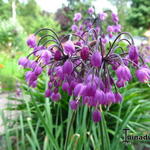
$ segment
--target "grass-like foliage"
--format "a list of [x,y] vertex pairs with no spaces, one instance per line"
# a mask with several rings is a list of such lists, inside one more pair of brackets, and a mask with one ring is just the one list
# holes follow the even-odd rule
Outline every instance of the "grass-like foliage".
[[[91,150],[135,150],[136,143],[132,143],[127,145],[122,142],[124,137],[124,128],[129,128],[131,133],[134,135],[142,135],[149,134],[149,129],[150,120],[149,116],[150,102],[150,98],[149,87],[146,85],[141,85],[137,82],[130,83],[126,88],[122,89],[121,88],[124,98],[123,102],[119,104],[114,104],[111,106],[102,108],[102,121],[98,123],[94,123],[91,119],[90,107],[82,107],[82,104],[77,111],[73,111],[68,108],[68,102],[70,98],[68,95],[62,92],[62,99],[58,102],[54,103],[49,99],[44,97],[43,92],[45,90],[44,85],[44,78],[39,80],[39,86],[35,89],[29,89],[25,84],[23,87],[23,97],[19,99],[13,98],[9,99],[12,100],[19,101],[20,105],[12,105],[8,110],[20,110],[21,112],[18,118],[11,122],[2,114],[4,122],[5,130],[5,134],[1,135],[4,142],[3,149],[10,150],[77,150],[84,150],[82,149]],[[140,144],[141,148],[145,146],[150,147],[146,142],[144,144]]]

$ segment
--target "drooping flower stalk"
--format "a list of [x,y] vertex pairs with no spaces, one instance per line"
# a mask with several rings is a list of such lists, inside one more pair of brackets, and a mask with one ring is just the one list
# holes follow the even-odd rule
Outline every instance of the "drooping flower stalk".
[[[61,38],[51,29],[45,28],[41,29],[29,37],[27,41],[28,46],[34,50],[26,58],[19,58],[19,64],[25,68],[30,68],[31,70],[26,73],[25,77],[28,85],[34,88],[37,86],[37,80],[47,66],[48,70],[49,81],[47,88],[45,91],[45,97],[49,97],[53,101],[57,101],[61,99],[61,95],[59,92],[60,88],[74,98],[69,103],[71,109],[76,110],[81,105],[86,105],[94,108],[92,115],[94,122],[97,122],[101,120],[101,113],[100,106],[109,106],[114,103],[118,103],[122,101],[122,97],[117,88],[125,87],[127,82],[131,80],[133,75],[131,73],[130,68],[134,68],[136,71],[136,76],[140,82],[149,82],[150,78],[150,70],[141,57],[137,47],[134,44],[132,36],[126,32],[121,32],[121,27],[118,16],[112,12],[112,24],[105,29],[103,23],[107,17],[106,13],[102,12],[95,16],[93,7],[88,9],[89,18],[84,19],[81,13],[76,13],[73,19],[74,23],[71,28],[73,32]],[[37,43],[36,36],[44,31],[48,33],[41,37]],[[126,43],[126,48],[122,47],[119,43],[124,42]],[[116,74],[117,80],[113,75]],[[30,60],[32,55],[33,60]]]

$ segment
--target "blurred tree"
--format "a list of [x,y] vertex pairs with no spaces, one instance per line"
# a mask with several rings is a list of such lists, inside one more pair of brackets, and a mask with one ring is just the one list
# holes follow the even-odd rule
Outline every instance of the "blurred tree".
[[22,3],[18,2],[17,5],[17,16],[21,24],[24,28],[27,33],[33,33],[39,29],[45,27],[55,28],[56,31],[60,30],[59,29],[59,25],[54,20],[52,15],[48,13],[42,12],[40,8],[37,4],[35,0],[28,0],[28,2],[26,3]]
[[59,31],[60,28],[57,22],[55,21],[54,20],[52,15],[48,13],[42,12],[40,8],[35,1],[36,0],[29,0],[25,3],[24,3],[19,0],[0,0],[0,14],[1,12],[0,19],[0,39],[1,43],[0,46],[0,50],[6,50],[10,52],[12,49],[12,51],[17,50],[24,50],[25,42],[25,40],[27,35],[26,33],[30,34],[35,32],[41,28],[46,27],[52,28],[56,31]]
[[91,0],[66,0],[68,1],[68,5],[69,7],[72,6],[76,5],[78,3],[89,3],[89,4],[93,1]]
[[7,19],[11,17],[11,4],[7,2],[5,2],[2,0],[0,0],[0,20]]
[[143,29],[149,29],[150,27],[150,0],[131,0],[132,4],[131,2],[131,10],[128,17],[128,22],[134,27],[139,28],[139,27]]
[[90,6],[91,8],[91,4],[93,0],[68,0],[68,6],[64,6],[57,11],[56,14],[56,18],[60,24],[61,25],[61,29],[66,32],[70,30],[71,28],[71,26],[73,22],[73,18],[75,13],[79,12],[83,13],[81,14],[84,15],[84,19],[87,15],[88,17],[87,11]]

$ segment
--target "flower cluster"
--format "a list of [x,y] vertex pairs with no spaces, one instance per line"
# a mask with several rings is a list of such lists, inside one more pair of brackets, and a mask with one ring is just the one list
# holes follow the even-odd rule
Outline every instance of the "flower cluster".
[[[125,87],[127,83],[132,79],[130,68],[134,68],[136,77],[138,78],[140,82],[148,82],[150,79],[150,69],[144,63],[130,34],[126,32],[121,32],[121,27],[118,16],[114,13],[112,13],[112,24],[105,29],[102,25],[108,15],[104,12],[100,12],[97,16],[94,12],[94,8],[89,8],[87,12],[89,15],[88,19],[84,19],[81,13],[76,13],[73,19],[74,23],[71,28],[73,32],[61,38],[51,29],[45,28],[38,31],[33,35],[29,36],[27,43],[27,45],[34,50],[26,57],[19,59],[19,65],[25,68],[30,68],[31,70],[26,73],[25,77],[28,85],[34,88],[37,84],[37,80],[41,73],[47,68],[47,73],[49,77],[48,87],[45,91],[45,97],[49,97],[53,101],[58,101],[61,99],[60,88],[73,98],[69,101],[70,109],[75,110],[81,105],[86,105],[93,108],[92,117],[95,123],[101,120],[101,106],[108,106],[114,103],[118,103],[122,101],[122,97],[118,90],[120,88]],[[43,31],[47,31],[47,34],[41,37],[38,43],[36,36]],[[127,46],[124,48],[120,46],[120,42],[126,42]],[[123,34],[125,37],[121,38]],[[28,58],[34,58],[32,60]]]

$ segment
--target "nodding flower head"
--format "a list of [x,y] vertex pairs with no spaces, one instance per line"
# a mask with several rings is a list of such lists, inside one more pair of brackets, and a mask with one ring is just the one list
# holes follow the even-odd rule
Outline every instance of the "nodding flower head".
[[134,61],[135,60],[139,59],[138,58],[138,48],[136,46],[132,45],[130,45],[129,48],[129,58]]
[[141,82],[148,82],[150,79],[150,69],[148,68],[143,67],[139,68],[136,72],[136,76],[139,80]]
[[51,57],[52,56],[50,51],[48,50],[43,50],[43,53],[41,55],[41,60],[42,60],[44,64],[49,64]]
[[104,102],[105,98],[105,94],[102,90],[98,89],[97,88],[94,98],[97,103],[97,104],[101,104],[101,105],[105,104],[105,100]]
[[75,53],[75,47],[74,43],[70,40],[68,40],[64,45],[64,52],[68,55],[73,55],[71,54]]
[[121,32],[121,25],[119,24],[115,25],[113,25],[113,32],[118,33],[116,32]]
[[[74,15],[71,33],[63,37],[51,29],[45,28],[38,31],[33,35],[30,36],[27,41],[27,45],[31,48],[31,53],[26,57],[20,58],[18,64],[28,69],[25,75],[25,80],[30,87],[35,88],[38,84],[38,79],[44,71],[48,77],[47,88],[45,91],[45,96],[55,102],[61,99],[61,93],[65,92],[74,99],[69,102],[69,107],[73,110],[78,110],[80,104],[93,108],[92,118],[94,122],[99,122],[101,119],[101,112],[103,108],[120,102],[124,99],[119,92],[119,89],[125,87],[134,74],[133,68],[136,72],[135,74],[140,82],[148,83],[150,80],[150,69],[146,66],[145,61],[135,45],[132,37],[129,33],[121,31],[121,27],[118,16],[114,13],[112,13],[112,21],[107,27],[105,21],[107,14],[103,12],[98,14],[95,13],[93,7],[92,7],[87,10],[87,18],[82,17],[81,13],[77,13]],[[127,50],[124,49],[120,43],[125,40]],[[38,37],[39,41],[36,41],[36,34]],[[131,68],[132,70],[132,76],[131,73]]]
[[37,74],[37,76],[41,74],[42,72],[42,67],[38,66],[36,68],[35,66],[34,72],[36,76]]
[[76,32],[77,30],[78,32],[78,26],[74,24],[71,26],[72,31]]
[[52,93],[53,92],[49,89],[48,88],[45,92],[45,97],[50,97]]
[[97,110],[94,110],[92,114],[92,118],[95,123],[99,122],[101,119],[101,115],[100,111],[96,109]]
[[113,32],[114,30],[113,26],[108,26],[107,28],[107,32]]
[[30,35],[27,40],[27,45],[31,48],[35,48],[36,46],[36,38],[34,34],[32,35]]
[[119,21],[118,15],[114,13],[112,13],[112,21],[117,24]]
[[56,61],[60,60],[62,55],[60,51],[58,50],[57,50],[54,55],[55,60],[58,60]]
[[121,65],[117,68],[116,73],[116,74],[119,80],[122,80],[127,81],[131,80],[132,76],[128,67],[124,65]]
[[61,99],[61,97],[60,93],[57,93],[53,92],[50,97],[53,101],[57,101]]
[[110,92],[106,92],[106,97],[105,95],[106,99],[105,105],[108,105],[112,103],[115,103],[115,96],[113,92],[111,90]]
[[95,67],[100,67],[102,62],[102,57],[100,52],[96,51],[94,52],[93,53],[91,57],[91,64]]
[[71,100],[69,103],[70,107],[72,110],[76,110],[78,108],[79,102],[80,101],[75,100]]
[[81,92],[82,94],[85,87],[82,83],[78,83],[75,87],[74,90],[73,94],[74,92],[74,96],[77,96],[75,97],[80,96],[81,96]]
[[118,88],[125,87],[125,83],[126,81],[122,79],[118,80],[117,79],[116,85]]
[[86,84],[85,87],[83,94],[85,96],[90,96],[94,97],[96,92],[96,90],[97,88],[95,83],[91,82],[90,82]]
[[63,68],[63,73],[65,74],[69,74],[68,75],[72,73],[73,69],[73,63],[69,60],[67,60],[64,64],[62,70]]
[[29,60],[25,57],[21,57],[18,62],[18,64],[25,68],[27,68],[29,63]]
[[102,12],[103,13],[99,13],[99,19],[103,21],[106,19],[107,15],[106,13]]
[[80,21],[82,17],[81,13],[76,13],[74,16],[73,20],[76,22]]
[[88,12],[90,15],[94,13],[94,8],[90,7],[88,10]]
[[89,56],[89,48],[86,46],[82,48],[80,53],[81,57],[83,60],[87,60]]
[[62,87],[63,91],[67,91],[69,88],[69,83],[68,82],[64,82],[62,85]]

